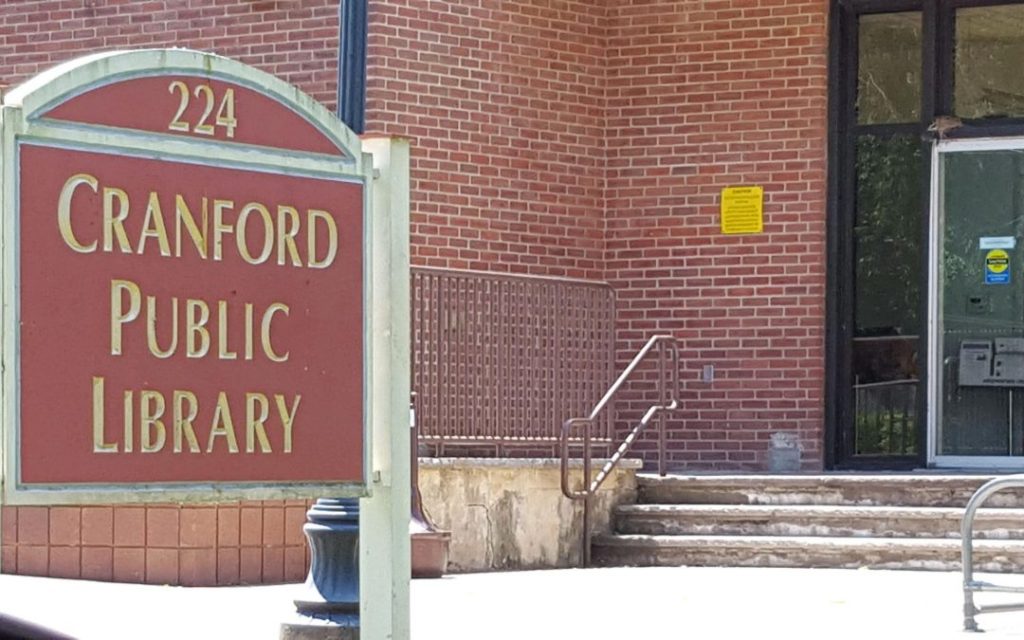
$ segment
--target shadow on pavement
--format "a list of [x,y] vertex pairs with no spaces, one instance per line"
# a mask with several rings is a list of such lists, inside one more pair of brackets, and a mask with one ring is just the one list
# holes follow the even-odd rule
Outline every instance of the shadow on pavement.
[[0,612],[0,640],[75,640],[72,637],[24,620]]

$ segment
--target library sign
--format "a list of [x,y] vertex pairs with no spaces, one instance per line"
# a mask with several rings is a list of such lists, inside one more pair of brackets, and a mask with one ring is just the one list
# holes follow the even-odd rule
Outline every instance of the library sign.
[[3,104],[3,243],[5,494],[20,501],[67,501],[76,490],[114,500],[153,499],[172,491],[248,497],[363,495],[367,478],[364,402],[364,241],[368,167],[355,137],[312,99],[271,76],[224,58],[182,49],[97,55],[56,68],[6,95]]

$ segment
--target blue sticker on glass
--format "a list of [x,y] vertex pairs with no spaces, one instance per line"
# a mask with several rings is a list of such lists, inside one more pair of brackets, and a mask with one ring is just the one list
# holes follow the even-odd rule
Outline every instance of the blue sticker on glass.
[[985,284],[1006,284],[1010,283],[1009,255],[1004,249],[992,249],[987,252],[985,256]]

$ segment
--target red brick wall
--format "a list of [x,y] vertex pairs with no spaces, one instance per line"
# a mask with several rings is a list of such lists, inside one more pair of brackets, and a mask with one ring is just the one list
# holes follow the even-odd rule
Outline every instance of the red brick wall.
[[590,278],[603,278],[604,92],[606,25],[604,0],[424,2],[420,0],[371,0],[368,51],[367,131],[409,137],[412,141],[412,241],[415,265]]
[[[781,431],[799,434],[805,468],[821,469],[823,428],[826,140],[827,0],[708,0],[701,2],[623,0],[611,3],[607,103],[608,152],[605,275],[619,293],[618,333],[621,363],[653,332],[670,332],[681,338],[686,403],[670,426],[671,466],[678,468],[765,469],[769,433]],[[764,234],[723,237],[719,229],[719,192],[728,185],[764,185]],[[699,371],[704,364],[715,366],[715,382],[702,384]]]
[[133,1],[4,0],[0,9],[0,89],[13,86],[47,68],[81,55],[107,50],[132,48],[185,47],[214,52],[254,66],[296,85],[332,109],[336,106],[339,8],[337,0],[207,0],[201,2],[185,2],[181,0],[155,0]]
[[[430,3],[380,0],[371,2],[367,129],[413,139],[413,257],[415,264],[608,279],[619,296],[619,363],[622,367],[647,336],[663,330],[681,337],[688,401],[671,426],[671,466],[678,468],[765,469],[769,434],[779,431],[799,434],[805,468],[821,468],[823,374],[826,67],[826,0],[676,1],[502,2]],[[718,225],[718,196],[722,186],[758,183],[766,188],[764,235],[722,237]],[[698,381],[703,364],[715,365],[716,379],[710,386]],[[641,410],[638,402],[622,411],[623,427]]]

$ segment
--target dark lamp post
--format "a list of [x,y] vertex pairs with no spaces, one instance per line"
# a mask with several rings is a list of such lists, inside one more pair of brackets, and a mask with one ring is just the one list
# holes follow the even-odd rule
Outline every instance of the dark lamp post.
[[302,593],[295,600],[299,620],[282,624],[280,640],[358,640],[360,631],[359,616],[359,570],[358,566],[359,502],[358,498],[329,498],[318,500],[307,513],[307,522],[303,528],[311,550],[311,565]]

